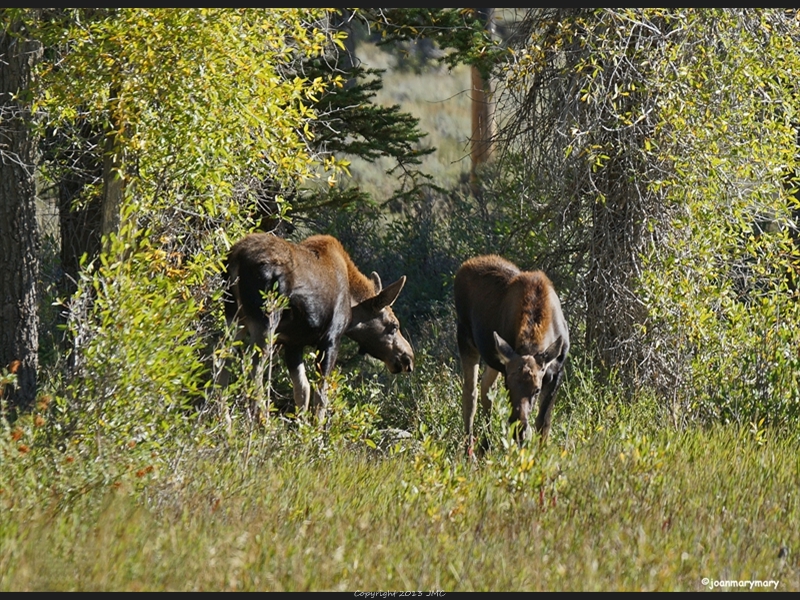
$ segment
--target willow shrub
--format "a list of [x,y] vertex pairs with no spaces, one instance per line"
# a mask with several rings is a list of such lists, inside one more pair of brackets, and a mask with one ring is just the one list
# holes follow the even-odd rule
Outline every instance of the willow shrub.
[[783,27],[795,27],[796,21],[780,18],[780,13],[725,11],[714,14],[715,45],[705,44],[703,31],[712,15],[690,14],[684,18],[696,23],[662,72],[661,119],[653,135],[652,154],[669,167],[663,179],[650,181],[651,189],[664,195],[665,217],[657,227],[656,242],[644,258],[641,295],[650,313],[644,327],[645,339],[662,357],[659,386],[683,417],[732,421],[752,426],[792,424],[800,414],[800,386],[797,377],[800,309],[796,287],[798,202],[792,193],[791,175],[796,169],[796,131],[793,124],[797,103],[794,81],[800,72],[800,52]]

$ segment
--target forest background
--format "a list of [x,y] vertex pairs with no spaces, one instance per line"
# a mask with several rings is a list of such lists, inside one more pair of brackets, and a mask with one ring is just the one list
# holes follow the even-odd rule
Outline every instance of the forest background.
[[[677,590],[768,587],[797,591],[800,505],[798,269],[797,128],[800,22],[793,9],[3,9],[0,43],[0,392],[0,504],[0,590],[397,590],[431,592],[507,590]],[[414,373],[393,377],[345,342],[334,378],[330,420],[322,428],[286,413],[290,382],[278,361],[269,381],[276,414],[261,424],[248,414],[253,382],[242,375],[226,390],[212,384],[226,358],[248,367],[224,325],[220,303],[224,254],[239,237],[263,229],[296,241],[313,232],[337,235],[363,272],[378,271],[384,281],[409,277],[395,309],[417,356]],[[465,459],[451,279],[462,259],[491,251],[550,274],[563,303],[574,342],[547,446],[518,446],[508,440],[506,392],[499,385],[492,420],[493,452],[476,464]],[[470,140],[475,82],[487,82],[494,121],[490,140]],[[476,162],[471,142],[491,143],[491,153]]]

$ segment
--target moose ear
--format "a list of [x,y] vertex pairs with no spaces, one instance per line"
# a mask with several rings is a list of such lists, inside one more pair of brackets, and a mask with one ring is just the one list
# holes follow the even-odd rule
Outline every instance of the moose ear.
[[560,355],[563,345],[563,337],[559,336],[547,349],[536,357],[538,362],[541,362],[542,365],[546,365]]
[[517,354],[513,348],[495,331],[493,334],[494,335],[495,343],[498,353],[498,357],[503,365],[507,365]]
[[376,294],[380,293],[382,289],[382,283],[379,275],[377,272],[373,271],[370,276],[370,278],[373,282]]
[[387,306],[391,306],[395,301],[403,287],[406,281],[406,276],[402,276],[398,280],[384,288],[374,297],[371,299],[372,305],[375,310],[380,310]]

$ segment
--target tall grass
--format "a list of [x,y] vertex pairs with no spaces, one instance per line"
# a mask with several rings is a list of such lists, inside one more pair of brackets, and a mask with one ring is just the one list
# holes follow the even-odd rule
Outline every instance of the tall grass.
[[[328,430],[272,418],[264,429],[254,429],[243,419],[234,419],[234,435],[184,443],[144,454],[132,447],[83,458],[67,449],[30,448],[21,453],[18,439],[2,445],[4,470],[0,478],[0,590],[111,590],[372,591],[701,590],[732,581],[778,581],[780,591],[800,591],[800,570],[795,553],[800,545],[800,443],[796,435],[730,427],[671,429],[653,418],[660,410],[647,401],[632,406],[611,390],[597,390],[571,376],[557,407],[551,439],[545,447],[516,447],[502,430],[508,411],[504,391],[497,390],[495,447],[482,461],[471,463],[462,456],[458,374],[451,367],[440,368],[421,353],[422,362],[414,374],[383,380],[370,374],[341,374]],[[395,409],[405,394],[415,397],[416,415]],[[417,422],[409,437],[391,437],[397,424]]]

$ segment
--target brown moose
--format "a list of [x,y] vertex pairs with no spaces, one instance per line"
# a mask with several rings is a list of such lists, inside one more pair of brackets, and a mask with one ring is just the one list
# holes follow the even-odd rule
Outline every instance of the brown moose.
[[[323,419],[326,413],[328,378],[336,362],[342,335],[346,335],[359,344],[359,350],[383,361],[391,373],[410,372],[413,368],[414,355],[410,344],[402,335],[399,322],[391,307],[405,284],[405,276],[384,288],[377,273],[373,272],[369,278],[360,272],[338,240],[328,235],[314,235],[299,243],[293,243],[270,233],[252,233],[237,242],[230,250],[227,261],[228,289],[224,297],[226,321],[237,324],[237,340],[249,333],[249,343],[259,345],[263,349],[272,332],[276,334],[277,344],[283,347],[285,361],[292,381],[294,401],[297,413],[308,410],[311,392],[303,360],[304,349],[310,346],[316,349],[317,365],[322,379],[315,389],[313,408],[318,419]],[[273,290],[289,301],[279,316],[264,310],[265,294]]]
[[[488,426],[493,402],[487,395],[499,373],[503,373],[512,408],[509,420],[519,443],[530,437],[529,415],[538,397],[538,410],[535,426],[543,444],[549,432],[554,398],[563,378],[563,370],[569,347],[569,332],[558,297],[549,278],[542,271],[523,271],[511,262],[497,255],[485,255],[466,260],[456,272],[454,290],[457,319],[457,341],[464,377],[462,407],[467,440],[467,453],[472,456],[475,442],[473,426],[477,408],[477,390],[480,359],[487,364],[480,384],[482,413],[482,421]],[[485,435],[480,450],[486,450],[489,440]]]

